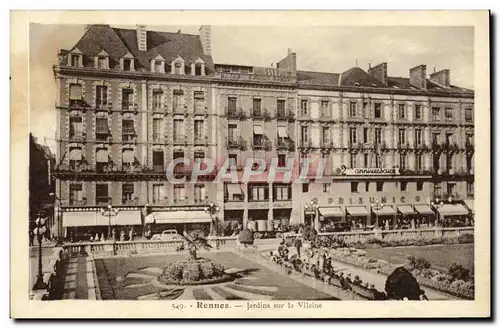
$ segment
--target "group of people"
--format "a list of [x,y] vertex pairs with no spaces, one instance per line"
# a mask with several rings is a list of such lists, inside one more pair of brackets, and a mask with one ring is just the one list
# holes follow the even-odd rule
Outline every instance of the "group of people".
[[118,233],[117,228],[113,228],[110,235],[105,234],[105,232],[98,232],[90,230],[84,233],[78,233],[70,232],[67,237],[65,241],[72,242],[84,242],[88,241],[92,242],[115,241],[133,241],[136,234],[136,232],[133,228],[127,229],[120,229]]

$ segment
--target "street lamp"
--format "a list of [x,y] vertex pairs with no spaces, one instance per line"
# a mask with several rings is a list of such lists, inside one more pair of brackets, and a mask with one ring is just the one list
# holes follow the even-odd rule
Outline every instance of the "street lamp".
[[106,207],[108,208],[103,208],[101,209],[101,213],[104,217],[104,215],[108,216],[108,239],[111,238],[111,227],[110,220],[111,216],[115,216],[117,215],[119,211],[117,208],[112,208],[114,207],[110,204]]
[[[443,201],[441,201],[437,198],[436,197],[435,201],[431,201],[431,206],[432,206],[436,209],[435,216],[435,225],[439,224],[438,223],[438,209],[442,207],[444,205]],[[451,199],[451,197],[449,198]],[[451,202],[451,200],[449,201]]]
[[37,279],[33,287],[33,290],[38,290],[47,288],[43,280],[42,265],[42,235],[46,232],[45,223],[46,220],[44,218],[38,217],[35,222],[37,227],[33,230],[34,234],[38,236],[39,251],[38,272]]
[[312,199],[304,205],[304,209],[307,211],[309,211],[309,210],[313,212],[314,213],[310,214],[312,217],[311,223],[311,227],[313,227],[314,229],[315,217],[316,213],[319,206],[318,204],[318,200],[315,198],[313,199]]
[[[214,231],[214,225],[215,227],[215,233],[217,237],[218,233],[217,215],[220,210],[220,208],[218,205],[211,201],[205,208],[205,212],[209,214],[211,219],[211,235]],[[219,242],[217,238],[216,243],[217,248],[219,248]],[[215,217],[215,223],[214,220],[214,215]]]
[[376,228],[379,228],[379,211],[386,205],[378,198],[376,198],[374,203],[371,204],[372,209],[375,210],[376,218],[376,225],[375,223]]

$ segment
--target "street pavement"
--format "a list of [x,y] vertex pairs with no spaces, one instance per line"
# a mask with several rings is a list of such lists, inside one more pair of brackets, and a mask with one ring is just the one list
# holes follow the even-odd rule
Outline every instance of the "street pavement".
[[[30,277],[29,281],[30,285],[30,290],[36,281],[38,273],[38,257],[39,251],[38,246],[32,246],[29,251],[30,253]],[[42,247],[42,269],[48,265],[51,256],[53,252],[53,247]]]

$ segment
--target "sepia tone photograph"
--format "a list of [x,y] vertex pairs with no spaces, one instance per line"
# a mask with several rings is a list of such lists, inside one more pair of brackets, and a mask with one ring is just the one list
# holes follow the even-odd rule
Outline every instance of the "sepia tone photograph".
[[[381,26],[324,25],[294,26],[286,23],[275,26],[206,24],[144,24],[145,20],[106,24],[90,20],[81,24],[28,22],[29,48],[29,122],[26,140],[29,144],[29,207],[23,241],[29,255],[25,301],[51,305],[70,300],[105,301],[133,301],[140,309],[145,301],[169,301],[164,306],[189,318],[188,309],[218,310],[231,309],[245,316],[259,317],[259,311],[306,311],[325,310],[338,301],[356,301],[380,304],[444,304],[488,302],[489,265],[482,283],[483,293],[478,295],[477,238],[489,238],[489,212],[481,215],[482,235],[478,236],[477,205],[489,205],[489,195],[475,206],[479,161],[489,162],[489,151],[477,159],[475,129],[480,115],[488,116],[488,102],[479,110],[477,100],[476,34],[473,24]],[[489,167],[482,188],[489,187]],[[489,257],[489,244],[483,247],[484,255]]]

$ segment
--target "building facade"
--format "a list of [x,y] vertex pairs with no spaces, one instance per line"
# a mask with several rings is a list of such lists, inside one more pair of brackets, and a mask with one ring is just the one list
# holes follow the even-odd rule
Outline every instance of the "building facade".
[[[407,210],[416,211],[416,205],[427,206],[436,199],[454,203],[473,197],[474,179],[474,91],[451,85],[449,69],[428,75],[424,65],[412,68],[407,78],[387,76],[387,63],[365,70],[355,67],[340,74],[297,70],[297,55],[291,51],[274,67],[262,67],[214,64],[211,55],[210,26],[202,26],[199,35],[147,31],[144,25],[134,30],[116,29],[106,25],[91,25],[72,49],[60,52],[59,64],[54,69],[59,92],[58,111],[57,190],[61,231],[84,229],[102,230],[134,226],[139,231],[146,224],[173,224],[178,229],[186,223],[207,224],[213,219],[203,211],[209,200],[217,203],[221,210],[216,216],[219,220],[245,226],[250,222],[267,221],[275,227],[297,223],[314,224],[320,231],[330,217],[349,219],[362,225],[380,224],[377,218],[386,216],[391,225]],[[227,159],[236,166],[240,179],[248,159],[262,159],[267,164],[264,174],[247,181],[213,183],[210,178],[199,182],[170,183],[164,173],[171,169],[176,177],[189,176],[193,161],[205,158],[215,161],[215,174]],[[289,159],[301,164],[308,158],[326,161],[323,178],[301,183],[266,179],[273,159],[279,167],[286,167]],[[397,168],[397,174],[386,174],[379,170]],[[182,158],[188,161],[183,164],[171,165]]]

